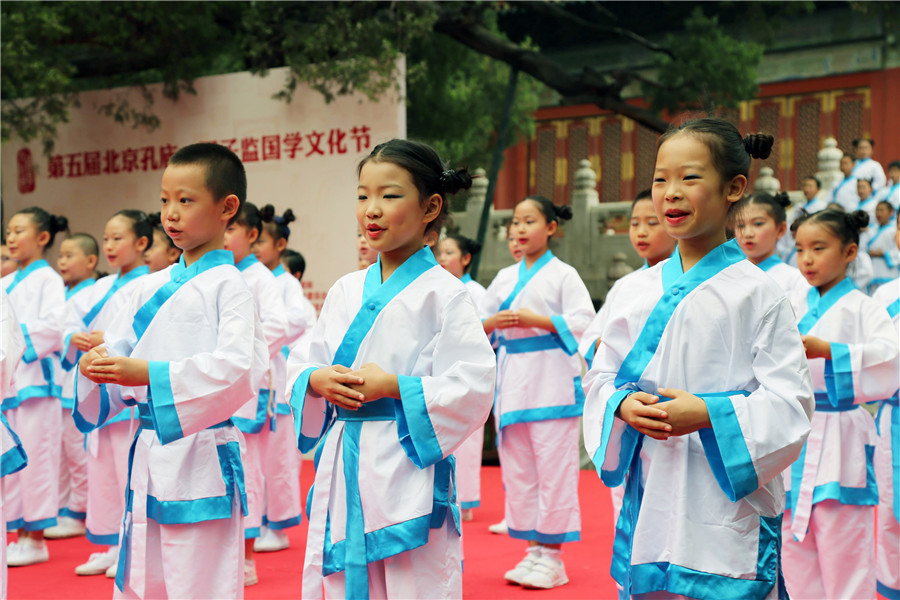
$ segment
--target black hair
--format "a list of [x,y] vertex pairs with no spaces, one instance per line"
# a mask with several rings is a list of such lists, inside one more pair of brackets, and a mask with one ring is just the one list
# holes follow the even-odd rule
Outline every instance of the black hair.
[[370,161],[379,162],[390,162],[406,170],[410,175],[419,193],[422,202],[436,193],[442,197],[442,207],[437,217],[427,225],[426,231],[432,230],[439,231],[449,216],[449,205],[447,196],[471,187],[472,179],[466,168],[457,170],[447,169],[437,153],[431,146],[421,142],[396,138],[375,146],[370,154],[361,160],[357,169],[357,177],[361,174],[363,166]]
[[888,207],[891,211],[893,214],[894,210],[893,206],[888,200],[884,199],[881,199],[883,200],[878,201],[876,205],[876,207],[882,205],[884,205]]
[[286,249],[281,258],[286,264],[291,274],[295,276],[299,272],[301,275],[300,279],[302,280],[302,276],[305,271],[306,265],[305,259],[301,253],[290,249]]
[[738,202],[734,210],[744,210],[751,205],[758,205],[763,206],[778,226],[786,222],[786,213],[785,209],[792,204],[786,192],[779,192],[773,196],[763,192],[745,196]]
[[848,158],[855,162],[856,159],[854,155],[848,152],[845,152],[842,156],[841,158]]
[[176,246],[173,240],[169,237],[161,223],[161,212],[155,212],[147,215],[148,222],[150,223],[154,231],[160,232],[167,241],[169,246],[181,252],[181,249]]
[[821,189],[821,182],[817,177],[810,175],[806,175],[808,176],[803,177],[801,181],[801,182],[804,181],[809,180],[814,181],[817,187],[817,189]]
[[274,205],[268,204],[260,208],[259,211],[264,229],[276,242],[281,239],[288,240],[290,235],[289,224],[297,219],[291,209],[287,209],[280,217],[276,215]]
[[548,199],[541,195],[527,196],[517,204],[527,201],[531,201],[535,203],[548,224],[552,222],[558,223],[562,220],[570,220],[574,214],[570,205],[555,205]]
[[261,235],[262,229],[262,218],[259,209],[252,203],[246,202],[243,203],[234,220],[234,223],[247,227],[250,229],[256,229]]
[[867,142],[874,148],[875,144],[874,140],[870,138],[857,138],[852,141],[852,147],[857,148],[860,142],[866,141]]
[[648,200],[652,200],[652,189],[646,189],[639,192],[634,199],[631,208],[633,212],[634,207],[639,201]]
[[835,235],[845,246],[851,243],[858,244],[860,231],[869,225],[869,214],[865,211],[857,210],[850,213],[837,209],[827,209],[811,214],[802,216],[797,221],[797,228],[807,223],[819,224],[825,227]]
[[[445,239],[453,240],[456,244],[463,256],[467,254],[473,257],[481,251],[482,247],[477,241],[461,235],[459,234],[450,234]],[[468,272],[471,262],[464,267],[464,272]]]
[[67,241],[72,241],[77,243],[86,256],[99,256],[99,245],[96,239],[88,233],[79,232],[71,235],[67,238]]
[[868,183],[871,189],[873,186],[873,179],[869,178],[857,178],[857,183],[862,182]]
[[39,234],[45,231],[49,233],[49,240],[45,248],[51,248],[58,232],[68,231],[68,219],[64,216],[51,214],[42,208],[35,206],[30,206],[19,211],[15,214],[28,214],[35,225]]
[[145,250],[150,248],[153,243],[153,226],[146,213],[140,210],[126,209],[121,210],[114,214],[112,218],[120,216],[123,217],[131,222],[132,228],[137,240],[143,237],[147,238],[148,242]]
[[773,136],[760,133],[748,135],[742,138],[736,127],[728,121],[716,118],[702,118],[688,121],[677,127],[671,127],[659,139],[657,150],[668,139],[680,133],[689,134],[698,138],[706,144],[709,149],[714,167],[724,182],[729,182],[738,175],[749,176],[751,158],[764,160],[769,157],[775,140]]
[[893,161],[888,164],[888,169],[895,168],[896,168],[900,169],[900,161]]
[[[216,201],[221,200],[232,193],[238,198],[240,207],[245,203],[247,192],[247,182],[245,169],[241,161],[236,154],[226,147],[216,143],[196,143],[178,149],[169,160],[169,165],[184,165],[195,164],[204,167],[206,171],[205,185]],[[230,224],[235,220],[231,219]]]

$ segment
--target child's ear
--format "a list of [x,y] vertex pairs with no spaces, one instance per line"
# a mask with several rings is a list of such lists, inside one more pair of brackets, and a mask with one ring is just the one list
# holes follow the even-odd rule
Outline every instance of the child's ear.
[[222,204],[222,211],[221,216],[226,223],[230,222],[237,214],[240,208],[240,201],[236,195],[230,194],[223,199]]
[[252,227],[248,227],[248,235],[250,239],[250,244],[252,245],[258,241],[260,233],[258,229]]
[[777,227],[776,231],[776,235],[778,239],[779,239],[784,236],[784,235],[787,231],[787,222],[783,222]]
[[847,264],[851,262],[856,258],[858,251],[858,244],[854,243],[850,243],[845,247],[844,252],[844,257]]
[[548,225],[548,237],[552,237],[558,230],[558,221],[553,220],[555,221],[551,221]]
[[92,272],[96,269],[98,262],[98,256],[93,254],[87,256],[87,263],[89,268]]
[[423,222],[427,224],[435,220],[440,215],[443,204],[443,200],[440,194],[434,194],[425,201],[424,207],[425,213],[423,217]]
[[36,240],[39,246],[43,248],[49,244],[50,238],[50,233],[47,231],[41,231],[37,237]]
[[137,239],[136,245],[138,252],[142,253],[147,250],[150,240],[146,236],[142,236]]
[[726,189],[726,197],[728,202],[734,203],[740,200],[743,196],[748,185],[747,177],[743,175],[737,175],[731,180]]
[[284,252],[286,248],[287,244],[287,240],[283,238],[280,239],[275,242],[275,248],[278,253],[280,254]]

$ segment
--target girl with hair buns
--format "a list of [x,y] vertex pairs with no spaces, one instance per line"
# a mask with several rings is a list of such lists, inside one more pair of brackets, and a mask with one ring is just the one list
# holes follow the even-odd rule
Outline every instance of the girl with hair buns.
[[547,590],[569,582],[561,556],[561,543],[580,540],[581,519],[578,500],[579,452],[578,418],[583,408],[581,377],[582,361],[576,354],[580,337],[595,315],[590,295],[575,269],[555,257],[548,242],[557,231],[560,219],[567,220],[573,216],[570,206],[557,206],[541,195],[521,200],[515,207],[510,233],[516,237],[524,256],[518,264],[502,269],[489,286],[481,306],[487,335],[497,332],[497,387],[494,414],[499,430],[499,447],[506,500],[505,513],[509,536],[529,542],[525,557],[503,576],[509,583]]
[[439,231],[448,211],[448,196],[472,185],[467,171],[446,170],[434,149],[419,142],[396,139],[378,145],[358,166],[357,222],[379,257],[371,267],[342,276],[329,291],[307,348],[294,347],[288,359],[288,390],[300,451],[309,451],[318,444],[316,478],[309,504],[309,523],[302,592],[304,598],[384,597],[401,598],[462,598],[461,533],[454,481],[454,450],[486,421],[493,398],[494,354],[482,330],[480,318],[464,284],[438,265],[430,248],[425,247],[426,231]]
[[874,598],[876,592],[874,541],[875,510],[879,498],[873,466],[873,451],[877,443],[875,422],[859,404],[889,397],[896,391],[900,340],[884,306],[862,293],[847,276],[847,268],[858,251],[859,231],[868,225],[868,215],[861,210],[849,214],[828,210],[811,215],[798,225],[796,240],[799,268],[813,288],[795,299],[796,312],[815,391],[815,413],[812,419],[812,431],[799,459],[784,474],[788,511],[783,522],[784,570],[788,593],[794,598]]
[[263,469],[265,476],[265,509],[263,513],[263,530],[254,545],[254,552],[272,552],[288,548],[289,540],[284,530],[300,524],[303,506],[300,487],[302,456],[297,450],[289,404],[285,395],[286,381],[286,361],[292,347],[303,348],[316,321],[316,309],[305,295],[299,280],[286,271],[282,261],[290,235],[289,225],[296,219],[290,208],[278,217],[272,204],[261,207],[262,231],[252,251],[260,262],[272,271],[284,302],[287,324],[286,339],[280,351],[271,358],[270,365],[275,401],[273,406],[274,414],[269,420],[269,440],[263,460]]
[[734,228],[737,242],[748,260],[769,274],[779,285],[787,295],[796,289],[805,290],[809,287],[799,270],[785,263],[776,252],[779,243],[787,233],[786,210],[791,204],[787,194],[781,191],[774,196],[764,193],[758,193],[744,198],[736,205]]
[[164,269],[178,262],[182,253],[181,249],[176,246],[173,241],[166,233],[161,223],[161,213],[157,212],[148,215],[148,219],[153,228],[153,234],[152,243],[144,253],[144,260],[149,268],[150,274]]
[[746,259],[735,240],[726,241],[725,227],[746,189],[751,158],[767,158],[775,139],[766,135],[741,136],[733,125],[721,119],[699,119],[670,130],[660,138],[652,188],[653,203],[668,234],[679,241],[673,257],[622,280],[585,385],[587,392],[584,421],[585,445],[606,485],[625,484],[624,501],[617,524],[611,572],[622,589],[622,597],[773,598],[781,596],[780,543],[784,496],[780,473],[796,459],[809,432],[813,401],[808,367],[791,305],[777,283]]
[[62,279],[44,258],[45,252],[52,246],[57,233],[69,229],[66,217],[51,214],[39,207],[28,207],[14,214],[7,224],[6,243],[11,256],[18,264],[18,269],[0,280],[19,321],[26,343],[24,355],[15,370],[14,381],[2,402],[2,410],[11,428],[17,432],[28,458],[28,467],[4,479],[4,516],[10,529],[18,529],[17,541],[9,543],[7,559],[9,566],[23,566],[48,561],[49,554],[42,530],[57,525],[61,439],[62,429],[61,391],[53,376],[60,368],[58,354],[63,348],[63,332],[66,326],[65,287]]

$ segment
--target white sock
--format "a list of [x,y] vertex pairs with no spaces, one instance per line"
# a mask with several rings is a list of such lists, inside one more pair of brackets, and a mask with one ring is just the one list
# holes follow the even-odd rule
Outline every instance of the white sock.
[[541,554],[542,548],[539,544],[534,546],[529,546],[527,549],[527,554],[531,554],[533,558],[538,558]]
[[541,555],[561,562],[561,549],[557,549],[551,548],[545,546],[541,548]]

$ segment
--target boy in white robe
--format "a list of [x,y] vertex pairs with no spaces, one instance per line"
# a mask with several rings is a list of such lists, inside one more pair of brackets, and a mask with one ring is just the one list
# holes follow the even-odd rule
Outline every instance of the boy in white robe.
[[106,332],[106,341],[80,359],[76,410],[84,422],[97,427],[126,406],[137,406],[142,421],[129,456],[129,479],[116,580],[117,598],[243,598],[244,553],[242,515],[247,512],[240,453],[243,437],[229,419],[248,399],[255,398],[268,365],[267,351],[252,296],[223,244],[225,228],[239,210],[246,193],[246,177],[240,160],[228,149],[215,144],[193,144],[175,152],[163,176],[161,218],[167,233],[184,252],[178,264],[144,277],[130,311]]

